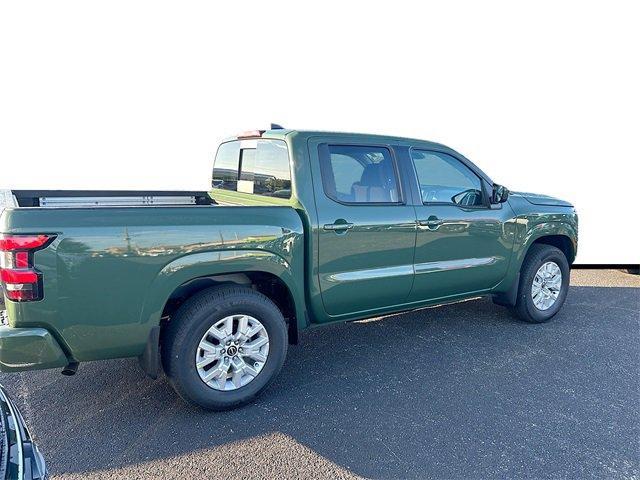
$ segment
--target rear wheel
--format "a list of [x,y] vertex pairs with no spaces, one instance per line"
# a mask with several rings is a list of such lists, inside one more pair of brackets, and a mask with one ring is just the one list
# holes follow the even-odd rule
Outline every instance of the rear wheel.
[[221,410],[237,407],[251,401],[275,378],[284,363],[287,347],[287,327],[281,312],[272,301],[260,293],[245,287],[232,286],[208,289],[197,294],[180,307],[163,332],[161,345],[163,366],[172,386],[182,398],[191,403],[206,409]]
[[541,323],[549,320],[558,313],[564,302],[568,293],[570,269],[568,262],[563,252],[555,247],[543,244],[534,244],[530,249],[523,263],[520,280],[516,305],[511,310],[516,316],[525,321],[533,323]]

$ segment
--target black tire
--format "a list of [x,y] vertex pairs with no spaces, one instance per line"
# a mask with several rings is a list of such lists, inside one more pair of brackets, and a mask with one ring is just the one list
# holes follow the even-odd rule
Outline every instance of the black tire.
[[[534,244],[530,248],[522,265],[516,305],[510,309],[515,316],[524,321],[532,323],[541,323],[549,321],[552,317],[556,315],[564,303],[569,289],[570,271],[568,260],[562,251],[555,247],[544,244]],[[562,278],[561,289],[555,302],[551,307],[546,310],[540,310],[535,306],[531,293],[532,285],[536,274],[539,268],[546,262],[555,262],[558,266],[562,274]]]
[[[163,367],[171,385],[185,401],[208,410],[225,410],[235,408],[250,402],[270,384],[280,371],[285,359],[288,345],[287,327],[282,314],[278,308],[270,299],[258,292],[246,287],[230,286],[223,286],[207,289],[198,293],[185,302],[172,317],[163,330],[161,336],[161,355]],[[249,315],[260,321],[266,329],[269,339],[269,352],[263,368],[253,380],[236,390],[224,391],[209,387],[199,376],[195,364],[195,353],[199,343],[206,331],[218,321],[227,316],[236,314]]]

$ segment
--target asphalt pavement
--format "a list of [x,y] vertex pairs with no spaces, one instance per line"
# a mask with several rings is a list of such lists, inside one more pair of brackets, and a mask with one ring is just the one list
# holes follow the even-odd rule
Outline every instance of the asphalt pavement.
[[173,392],[164,378],[154,381],[147,378],[132,359],[83,364],[75,377],[64,377],[54,370],[0,376],[0,381],[15,398],[47,460],[53,479],[180,478],[423,478],[446,479],[535,478],[639,478],[640,469],[640,278],[618,271],[573,271],[571,290],[563,310],[549,323],[538,326],[519,322],[489,300],[482,299],[375,319],[305,331],[299,345],[291,347],[283,371],[273,385],[252,405],[233,411],[213,414],[185,405]]

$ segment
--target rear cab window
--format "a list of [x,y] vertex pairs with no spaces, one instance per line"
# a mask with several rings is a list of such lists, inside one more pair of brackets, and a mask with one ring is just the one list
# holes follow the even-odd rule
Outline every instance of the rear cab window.
[[240,204],[246,204],[247,200],[253,199],[254,204],[288,204],[291,197],[291,176],[289,156],[287,145],[285,141],[272,139],[243,139],[226,142],[220,145],[215,158],[212,179],[212,197],[221,203]]

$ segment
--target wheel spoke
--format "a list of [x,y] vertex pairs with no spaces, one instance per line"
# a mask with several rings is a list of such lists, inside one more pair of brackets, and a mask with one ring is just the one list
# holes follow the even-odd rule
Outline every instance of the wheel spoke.
[[224,319],[224,331],[227,337],[233,334],[233,316],[232,318],[231,316]]
[[242,372],[240,371],[235,371],[232,376],[231,380],[235,388],[238,388],[242,386]]
[[238,320],[238,325],[236,333],[233,338],[237,341],[243,342],[249,339],[247,335],[249,331],[249,317],[243,314]]
[[258,372],[253,366],[246,364],[245,363],[244,372],[246,373],[253,377],[257,376]]
[[242,387],[242,378],[246,371],[247,365],[242,359],[238,357],[234,357],[232,361],[234,372],[232,376],[232,382],[236,388]]
[[248,351],[245,350],[242,354],[243,357],[248,357],[260,362],[264,363],[267,359],[267,355],[266,355],[262,353],[258,350],[253,350]]
[[245,349],[253,350],[257,350],[258,349],[269,342],[268,338],[266,337],[260,337],[250,343],[246,343],[244,346]]
[[233,366],[234,370],[238,371],[242,371],[244,367],[244,362],[238,357],[236,356],[232,358],[231,362]]
[[247,333],[248,327],[248,323],[249,319],[246,315],[242,315],[244,316],[241,316],[238,322],[238,333],[244,335]]
[[222,375],[216,379],[216,382],[221,390],[225,390],[226,388],[227,376],[226,372],[224,375]]
[[263,328],[264,327],[260,324],[257,324],[249,330],[250,331],[246,334],[247,338],[251,338],[260,332]]
[[199,348],[207,352],[212,354],[219,355],[220,349],[220,348],[215,345],[211,344],[210,342],[205,339],[204,339],[199,343]]
[[198,368],[202,368],[212,363],[219,358],[219,356],[207,355],[205,353],[205,355],[201,360],[196,363],[196,367]]
[[224,332],[213,326],[208,330],[208,334],[220,341],[223,341],[226,337],[227,336]]
[[537,298],[536,302],[536,306],[541,309],[544,309],[544,295],[542,294]]
[[226,377],[228,370],[229,365],[222,360],[216,367],[211,369],[202,377],[205,382],[209,382],[213,379],[225,378],[226,382]]

